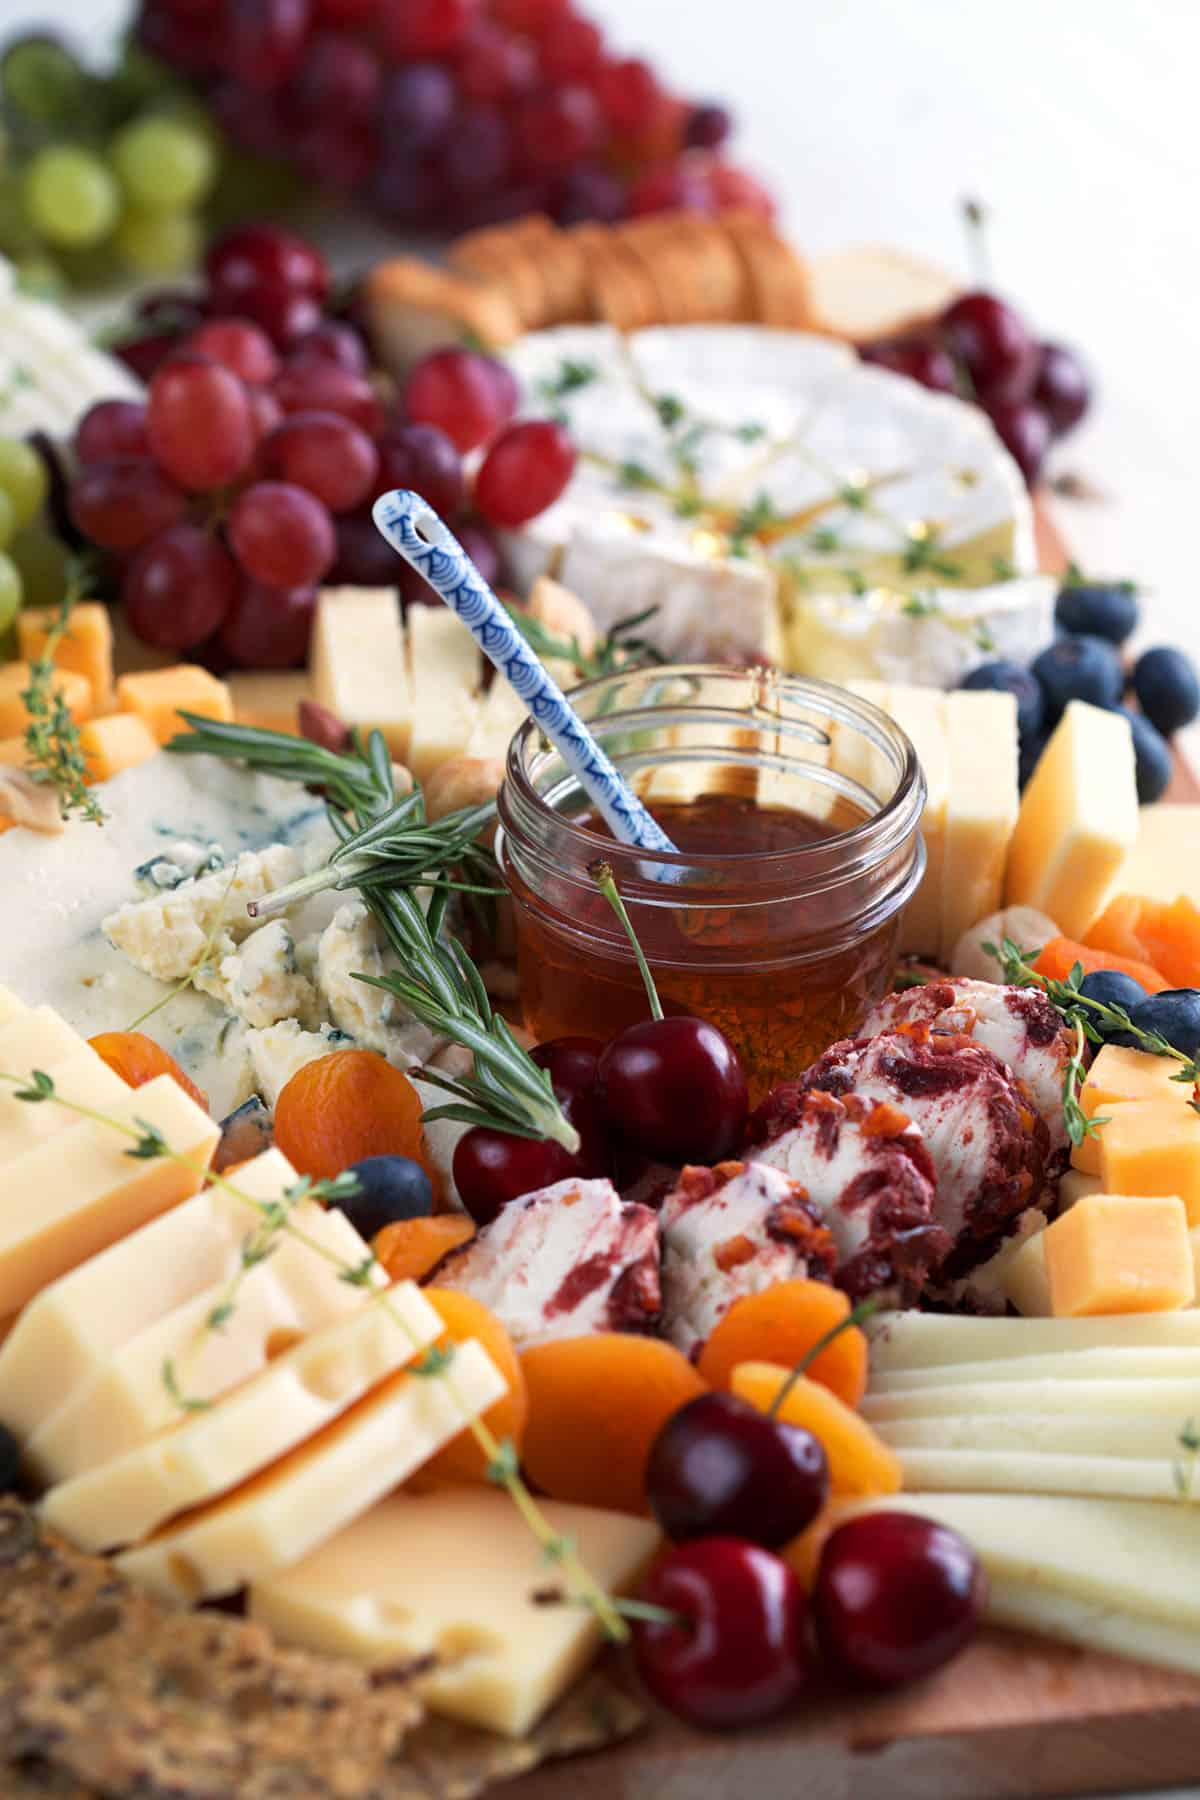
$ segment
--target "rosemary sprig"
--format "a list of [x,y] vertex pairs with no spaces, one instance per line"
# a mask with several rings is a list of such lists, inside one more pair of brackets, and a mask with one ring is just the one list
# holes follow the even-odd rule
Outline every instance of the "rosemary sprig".
[[87,783],[87,769],[78,729],[61,692],[55,685],[55,653],[68,631],[73,610],[86,591],[93,570],[88,557],[74,557],[68,563],[66,584],[57,616],[49,630],[41,654],[29,664],[29,686],[20,694],[30,720],[25,733],[26,767],[33,780],[55,787],[61,817],[65,820],[73,815],[101,825],[106,815]]
[[[37,1069],[25,1078],[0,1071],[0,1080],[13,1085],[15,1098],[32,1103],[56,1102],[74,1114],[110,1128],[133,1140],[127,1154],[138,1160],[165,1159],[185,1167],[250,1208],[260,1219],[259,1231],[251,1235],[253,1261],[261,1262],[280,1233],[286,1232],[319,1255],[353,1285],[365,1285],[377,1263],[373,1255],[362,1264],[351,1264],[295,1226],[291,1214],[297,1202],[305,1197],[336,1202],[348,1197],[354,1178],[340,1175],[330,1182],[299,1181],[287,1190],[281,1201],[264,1201],[248,1194],[227,1177],[211,1171],[203,1160],[172,1149],[157,1128],[144,1122],[127,1123],[61,1096],[49,1074]],[[453,1377],[454,1345],[439,1346],[436,1355],[414,1343],[423,1353],[409,1368],[411,1373],[442,1382],[487,1461],[488,1478],[505,1489],[547,1557],[562,1567],[578,1601],[590,1607],[607,1637],[616,1643],[628,1640],[629,1632],[612,1600],[580,1560],[570,1539],[554,1530],[521,1478],[516,1450],[511,1440],[499,1440],[482,1419],[472,1414]],[[185,1413],[202,1410],[212,1403],[187,1394],[172,1363],[166,1362],[161,1373],[164,1387],[175,1408]],[[204,1334],[224,1328],[231,1316],[237,1295],[213,1308],[201,1328]],[[391,1302],[388,1289],[383,1287],[370,1303],[381,1306],[402,1330],[410,1330]]]

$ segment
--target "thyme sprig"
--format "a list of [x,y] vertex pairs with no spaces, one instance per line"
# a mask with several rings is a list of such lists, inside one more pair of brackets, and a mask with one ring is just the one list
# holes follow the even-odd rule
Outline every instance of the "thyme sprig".
[[549,630],[541,621],[516,606],[507,609],[517,627],[535,652],[544,660],[558,660],[572,663],[583,679],[590,679],[627,669],[663,664],[666,659],[655,646],[639,634],[639,628],[656,616],[659,607],[651,606],[617,621],[591,652],[585,652],[577,636],[563,638]]
[[1039,986],[1075,1034],[1075,1044],[1063,1076],[1064,1123],[1071,1144],[1077,1146],[1088,1137],[1097,1136],[1106,1118],[1087,1118],[1080,1103],[1079,1092],[1086,1074],[1086,1044],[1102,1045],[1116,1032],[1127,1033],[1145,1052],[1174,1059],[1181,1066],[1171,1079],[1197,1090],[1188,1103],[1200,1113],[1200,1061],[1177,1049],[1160,1033],[1137,1026],[1124,1006],[1095,999],[1078,991],[1086,973],[1081,963],[1075,963],[1064,980],[1047,977],[1033,967],[1040,952],[1024,950],[1006,935],[999,946],[989,941],[982,944],[981,949],[1000,964],[1004,981],[1011,986]]
[[93,571],[88,557],[74,557],[68,562],[65,590],[40,655],[30,662],[28,687],[20,694],[29,719],[24,738],[27,771],[36,782],[54,786],[63,820],[75,815],[86,821],[102,824],[106,816],[87,782],[87,767],[76,723],[56,682],[55,653],[69,630],[73,610],[85,593]]
[[[48,1073],[37,1069],[25,1078],[0,1071],[0,1081],[12,1084],[15,1098],[31,1103],[54,1102],[76,1115],[117,1131],[132,1140],[126,1154],[138,1160],[167,1159],[225,1191],[256,1214],[259,1224],[243,1243],[241,1278],[257,1263],[267,1258],[282,1232],[292,1236],[338,1270],[343,1281],[365,1286],[380,1266],[372,1253],[365,1263],[352,1264],[296,1226],[291,1214],[305,1197],[336,1204],[348,1197],[356,1178],[344,1174],[326,1182],[297,1181],[279,1201],[264,1201],[247,1193],[228,1177],[211,1171],[204,1160],[172,1149],[156,1126],[143,1121],[125,1122],[62,1096]],[[508,1439],[500,1440],[466,1402],[454,1378],[455,1345],[420,1346],[384,1286],[368,1303],[380,1306],[411,1338],[420,1355],[408,1366],[410,1374],[441,1381],[485,1458],[489,1479],[506,1491],[548,1559],[562,1568],[575,1600],[590,1607],[607,1638],[615,1642],[627,1641],[629,1632],[611,1598],[583,1565],[570,1538],[554,1530],[521,1477],[515,1445]],[[212,1401],[188,1394],[174,1365],[168,1360],[160,1371],[165,1391],[178,1412],[193,1413],[206,1409]],[[200,1328],[204,1336],[226,1327],[236,1305],[237,1288],[217,1302]]]

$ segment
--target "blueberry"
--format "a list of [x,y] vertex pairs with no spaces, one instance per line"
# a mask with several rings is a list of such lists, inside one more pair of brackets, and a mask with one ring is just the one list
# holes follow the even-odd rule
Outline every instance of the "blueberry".
[[1087,974],[1080,983],[1079,992],[1089,998],[1107,1005],[1119,1006],[1128,1011],[1147,998],[1146,989],[1134,978],[1122,972],[1111,970],[1099,970]]
[[961,685],[963,689],[1010,692],[1016,696],[1019,735],[1022,741],[1038,735],[1044,723],[1044,701],[1040,686],[1027,667],[1009,659],[993,659],[976,667],[963,678]]
[[1143,715],[1123,706],[1115,708],[1127,719],[1131,728],[1135,758],[1135,775],[1138,798],[1141,805],[1152,804],[1160,799],[1171,779],[1172,767],[1170,748],[1165,739]]
[[1123,671],[1114,645],[1096,635],[1059,638],[1040,653],[1030,666],[1044,694],[1047,723],[1055,725],[1069,701],[1079,700],[1107,709],[1119,704],[1124,686]]
[[18,1486],[21,1456],[18,1440],[9,1428],[0,1423],[0,1493],[13,1492]]
[[1192,723],[1200,713],[1200,683],[1195,664],[1183,651],[1167,646],[1160,646],[1144,652],[1134,666],[1132,681],[1142,711],[1156,729],[1167,736]]
[[341,1209],[363,1238],[369,1241],[389,1223],[429,1216],[433,1207],[433,1193],[429,1177],[420,1165],[408,1158],[398,1155],[379,1155],[366,1158],[351,1166],[351,1172],[358,1177],[361,1192],[341,1204]]
[[1022,791],[1028,783],[1047,744],[1049,733],[1042,731],[1028,737],[1022,736],[1019,749],[1019,783]]
[[1122,644],[1138,625],[1139,609],[1136,588],[1132,582],[1070,583],[1061,589],[1056,604],[1056,622],[1062,630],[1073,635],[1092,635],[1116,644]]
[[1200,1056],[1200,989],[1191,988],[1168,990],[1149,996],[1130,1011],[1131,1022],[1139,1029],[1158,1033],[1175,1049],[1191,1059]]

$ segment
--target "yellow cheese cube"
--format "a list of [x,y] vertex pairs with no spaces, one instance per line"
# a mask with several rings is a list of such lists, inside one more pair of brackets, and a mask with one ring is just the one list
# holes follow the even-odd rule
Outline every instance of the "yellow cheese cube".
[[1191,1247],[1194,1273],[1197,1293],[1197,1300],[1193,1302],[1194,1305],[1200,1303],[1200,1227],[1192,1227],[1189,1231],[1189,1239]]
[[[108,608],[99,602],[79,602],[72,610],[66,631],[55,648],[53,659],[56,667],[77,672],[88,680],[92,690],[94,705],[99,711],[111,703],[113,683],[113,630]],[[43,653],[49,632],[57,620],[58,607],[24,609],[18,614],[16,622],[18,654],[30,663]]]
[[260,672],[233,672],[226,679],[233,703],[237,723],[284,733],[298,734],[300,702],[313,694],[313,680],[306,671],[287,670]]
[[1122,885],[1125,891],[1170,902],[1185,894],[1200,907],[1200,804],[1145,807],[1141,809],[1137,841],[1122,873]]
[[1001,904],[1008,851],[1019,810],[1017,709],[1015,696],[1008,693],[967,691],[949,693],[945,699],[949,778],[941,891],[941,960],[946,967],[959,938],[972,926],[995,912]]
[[374,728],[381,732],[393,757],[407,761],[411,732],[411,696],[403,627],[396,590],[389,588],[327,588],[319,596],[312,640],[310,671],[315,699],[348,726],[356,727],[364,738]]
[[407,633],[412,699],[412,726],[408,762],[417,779],[424,783],[440,764],[466,751],[480,714],[476,695],[482,682],[482,660],[477,644],[464,624],[448,607],[413,606],[408,613]]
[[[1173,1059],[1114,1045],[1104,1045],[1096,1055],[1080,1091],[1080,1105],[1087,1118],[1107,1117],[1112,1106],[1123,1102],[1160,1098],[1185,1099],[1181,1086],[1171,1080],[1179,1066]],[[1100,1174],[1100,1141],[1106,1126],[1098,1127],[1099,1135],[1090,1136],[1072,1150],[1071,1163],[1076,1170],[1092,1175]]]
[[1100,1131],[1101,1179],[1108,1194],[1176,1194],[1182,1199],[1190,1224],[1200,1225],[1200,1117],[1187,1102],[1188,1089],[1179,1085],[1179,1099],[1168,1098],[1128,1101],[1112,1107],[1107,1123]]
[[[21,661],[0,665],[0,739],[23,737],[30,721],[22,695],[29,685],[30,673],[28,662]],[[90,682],[83,676],[73,671],[63,669],[55,672],[53,687],[63,698],[73,719],[80,723],[90,717],[93,707],[93,696]]]
[[1046,1258],[1047,1228],[1026,1239],[1007,1264],[1002,1284],[1006,1297],[1023,1317],[1047,1317],[1053,1313]]
[[1031,905],[1058,922],[1062,934],[1081,941],[1104,904],[1137,838],[1139,820],[1132,739],[1128,722],[1121,715],[1072,700],[1054,732],[1025,791],[1010,846],[1005,893],[1006,905]]
[[1185,1208],[1179,1197],[1096,1194],[1085,1197],[1042,1233],[1052,1315],[1060,1318],[1115,1314],[1171,1311],[1192,1304],[1195,1297],[1195,1276]]
[[105,781],[146,760],[157,752],[158,744],[146,721],[136,713],[115,713],[88,722],[80,728],[80,745],[86,760],[88,780],[92,782]]
[[233,720],[233,706],[228,687],[199,665],[177,664],[161,670],[152,670],[123,675],[116,685],[117,704],[121,710],[134,713],[143,719],[158,743],[163,744],[186,729],[179,715],[182,710],[226,722]]
[[1071,1167],[1062,1177],[1058,1192],[1059,1211],[1064,1212],[1088,1194],[1102,1192],[1103,1185],[1098,1174],[1094,1175]]

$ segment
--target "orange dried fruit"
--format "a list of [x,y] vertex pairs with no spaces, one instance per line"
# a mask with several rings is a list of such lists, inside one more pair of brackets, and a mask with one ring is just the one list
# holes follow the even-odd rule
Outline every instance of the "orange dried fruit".
[[1169,902],[1142,895],[1121,894],[1114,898],[1088,931],[1087,942],[1091,948],[1142,961],[1161,973],[1169,987],[1189,987],[1200,985],[1200,908],[1185,894]]
[[[831,1493],[835,1495],[865,1495],[898,1493],[903,1482],[899,1459],[862,1418],[826,1386],[802,1376],[792,1383],[779,1409],[778,1418],[808,1430],[822,1442],[829,1464]],[[730,1384],[732,1392],[761,1411],[768,1412],[791,1372],[787,1367],[764,1362],[746,1362],[733,1369]]]
[[645,1473],[651,1446],[668,1417],[707,1389],[687,1357],[669,1343],[637,1335],[611,1332],[555,1340],[526,1349],[520,1359],[530,1394],[523,1463],[533,1483],[551,1497],[638,1514],[646,1514]]
[[1160,992],[1169,985],[1158,969],[1141,960],[1124,956],[1108,950],[1100,950],[1067,938],[1059,937],[1051,940],[1044,946],[1033,965],[1037,972],[1052,980],[1066,980],[1076,963],[1080,964],[1085,973],[1113,970],[1130,975],[1150,993]]
[[209,1109],[208,1097],[186,1074],[174,1058],[154,1040],[144,1033],[136,1031],[115,1031],[99,1034],[89,1039],[90,1046],[112,1070],[132,1087],[137,1088],[162,1075],[169,1075],[206,1113]]
[[[734,1367],[744,1362],[768,1362],[793,1367],[809,1352],[818,1340],[848,1316],[851,1306],[843,1291],[817,1281],[799,1279],[775,1284],[737,1300],[722,1317],[703,1346],[697,1360],[697,1370],[709,1386],[728,1389]],[[830,1389],[851,1407],[857,1406],[865,1395],[868,1373],[866,1336],[856,1325],[841,1330],[805,1371],[806,1375]]]
[[277,1146],[299,1172],[315,1179],[330,1179],[367,1156],[399,1154],[418,1162],[435,1179],[423,1136],[421,1100],[409,1079],[382,1056],[367,1050],[346,1048],[302,1065],[283,1087],[275,1109],[275,1140]]
[[372,1245],[375,1256],[393,1282],[407,1279],[422,1280],[446,1254],[472,1238],[476,1228],[472,1220],[464,1213],[447,1213],[394,1221],[377,1233]]
[[[507,1383],[508,1392],[483,1413],[483,1422],[498,1441],[511,1440],[519,1454],[524,1438],[529,1408],[527,1385],[515,1347],[505,1328],[489,1309],[472,1296],[449,1289],[429,1289],[426,1296],[448,1327],[440,1343],[460,1343],[473,1339],[481,1343]],[[465,1429],[447,1445],[422,1470],[423,1477],[453,1481],[487,1481],[487,1457],[469,1429]]]

